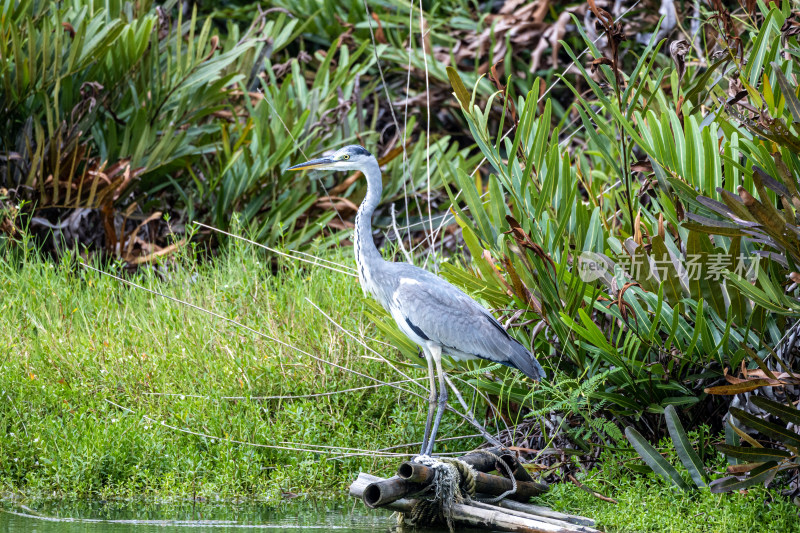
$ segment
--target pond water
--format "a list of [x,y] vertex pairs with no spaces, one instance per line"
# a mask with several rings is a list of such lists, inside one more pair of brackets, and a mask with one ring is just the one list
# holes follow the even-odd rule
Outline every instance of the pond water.
[[304,502],[277,505],[187,504],[153,504],[105,502],[63,502],[25,505],[7,502],[0,503],[0,532],[19,533],[152,533],[206,532],[213,533],[256,531],[332,531],[336,533],[385,533],[395,529],[396,522],[389,511],[369,511],[359,502],[355,506],[353,501],[331,502]]

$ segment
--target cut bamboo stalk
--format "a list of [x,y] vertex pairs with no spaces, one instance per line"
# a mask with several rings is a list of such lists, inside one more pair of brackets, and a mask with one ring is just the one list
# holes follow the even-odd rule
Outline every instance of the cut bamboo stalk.
[[423,484],[411,482],[397,476],[390,478],[372,482],[364,488],[362,499],[367,507],[372,508],[380,507],[412,494],[418,493],[426,488],[427,484]]
[[[376,508],[421,491],[432,482],[436,471],[419,463],[409,461],[402,464],[398,470],[399,475],[388,479],[377,481],[366,487],[363,493],[363,501],[369,508]],[[495,470],[495,458],[486,454],[467,454],[466,458],[474,461],[464,461],[470,464],[474,464],[481,468]],[[496,496],[506,491],[498,489],[488,494]],[[475,487],[484,492],[486,482],[479,485]],[[496,485],[498,481],[492,478],[486,478]]]
[[[519,481],[535,482],[533,478],[518,459],[516,455],[509,451],[505,451],[501,456],[501,458],[509,467],[515,479]],[[505,474],[504,469],[500,473]]]
[[[512,489],[513,485],[510,479],[481,472],[475,472],[476,492],[492,496],[498,496]],[[408,461],[401,464],[398,470],[398,476],[412,482],[424,484],[429,483],[435,474],[433,469],[421,464]],[[544,493],[548,490],[547,486],[539,483],[531,482],[517,481],[517,491],[508,497],[518,501],[525,502],[529,501],[531,497]]]
[[[523,481],[534,482],[533,478],[528,473],[510,450],[499,448],[490,448],[483,451],[477,451],[471,452],[458,459],[468,464],[478,471],[486,473],[496,470],[504,477],[507,475],[507,470],[500,465],[496,465],[496,459],[492,455],[499,457],[509,468],[517,480]],[[484,451],[490,453],[483,453]]]
[[527,503],[523,503],[506,499],[497,503],[498,506],[509,509],[523,512],[527,514],[552,518],[573,524],[592,527],[596,524],[593,519],[581,516],[567,514],[555,511],[546,507]]
[[546,523],[533,518],[524,518],[506,513],[501,510],[491,510],[483,509],[464,504],[453,504],[453,519],[466,525],[494,530],[525,533],[578,533],[575,529],[558,526]]
[[579,525],[562,520],[537,514],[533,515],[529,513],[483,502],[472,500],[469,505],[480,508],[490,510],[499,510],[506,513],[524,518],[531,518],[563,528],[582,533],[601,533],[597,529],[584,525]]
[[406,480],[422,484],[428,484],[434,481],[435,471],[427,466],[411,461],[405,461],[399,466],[397,472],[397,476]]
[[357,498],[361,499],[364,491],[369,484],[375,482],[383,480],[383,478],[367,473],[361,472],[349,487],[349,493],[351,497]]
[[[363,501],[366,488],[371,485],[386,480],[383,478],[365,473],[360,473],[357,479],[350,485],[349,490],[350,496]],[[387,504],[381,507],[391,510],[406,513],[410,512],[413,506],[414,500],[402,498]]]
[[[498,508],[492,509],[484,509],[465,504],[454,504],[452,510],[454,522],[459,525],[484,528],[501,531],[523,533],[586,533],[569,524],[564,527],[542,521],[534,517],[524,517],[515,515]],[[350,496],[363,500],[363,492],[366,487],[383,479],[362,472],[350,487]],[[384,508],[405,513],[409,513],[416,502],[410,499],[402,498],[384,506]]]
[[[472,451],[458,459],[468,464],[477,471],[487,473],[497,469],[496,460],[492,455],[478,451]],[[484,451],[502,458],[503,450],[499,448],[490,448]]]

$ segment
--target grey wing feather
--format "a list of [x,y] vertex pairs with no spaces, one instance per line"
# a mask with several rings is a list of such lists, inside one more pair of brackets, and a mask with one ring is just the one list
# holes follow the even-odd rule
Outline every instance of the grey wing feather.
[[487,310],[467,295],[452,285],[431,273],[405,263],[398,273],[400,281],[394,292],[393,301],[412,328],[417,328],[427,338],[443,347],[443,352],[458,356],[472,356],[505,364],[517,368],[532,379],[538,380],[546,376],[543,369],[530,352],[521,344],[508,334],[505,330]]

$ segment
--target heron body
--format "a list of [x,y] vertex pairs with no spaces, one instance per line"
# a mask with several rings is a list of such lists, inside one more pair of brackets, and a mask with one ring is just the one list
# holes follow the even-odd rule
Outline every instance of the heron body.
[[[518,369],[530,378],[537,381],[545,377],[544,371],[530,351],[508,334],[487,309],[450,283],[432,273],[408,263],[384,260],[374,243],[372,236],[372,216],[381,199],[382,189],[381,174],[377,159],[361,146],[348,146],[339,150],[332,156],[313,160],[288,169],[360,170],[367,179],[367,193],[357,212],[355,225],[354,242],[355,255],[359,279],[362,289],[380,303],[391,315],[401,331],[422,349],[428,365],[430,385],[429,410],[421,453],[428,455],[432,453],[435,436],[447,402],[447,390],[441,363],[442,353],[457,360],[482,359],[500,363]],[[439,394],[437,398],[434,376],[434,364],[439,377]]]

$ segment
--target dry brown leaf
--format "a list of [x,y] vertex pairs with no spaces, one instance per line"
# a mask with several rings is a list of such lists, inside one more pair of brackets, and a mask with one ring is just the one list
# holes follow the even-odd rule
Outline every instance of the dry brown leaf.
[[377,42],[383,44],[387,44],[387,42],[382,26],[381,22],[378,15],[374,12],[375,11],[371,12],[371,16],[376,23],[377,24],[377,28],[375,32],[375,38]]
[[[125,257],[131,257],[132,255],[134,243],[137,237],[140,230],[146,225],[155,220],[158,220],[162,215],[162,211],[156,211],[149,216],[136,227],[133,232],[128,235],[128,244]],[[123,233],[123,237],[121,240],[124,244],[125,240],[125,236]]]
[[68,22],[62,22],[61,24],[64,29],[64,30],[68,32],[71,38],[75,39],[73,38],[76,36],[76,32],[73,26]]
[[347,198],[335,196],[324,196],[319,198],[314,202],[314,207],[325,210],[330,210],[332,209],[342,214],[349,212],[355,213],[359,209],[357,205]]
[[753,391],[763,387],[785,386],[786,384],[779,380],[761,379],[753,379],[749,380],[743,380],[736,384],[715,386],[703,389],[705,393],[715,395],[734,395]]
[[680,85],[685,72],[686,65],[685,62],[685,56],[691,48],[689,43],[683,39],[679,39],[670,43],[669,50],[671,56],[676,65],[678,73],[678,85]]
[[186,238],[179,241],[168,246],[146,255],[137,257],[128,263],[134,265],[150,262],[159,257],[162,257],[173,253],[186,243]]

